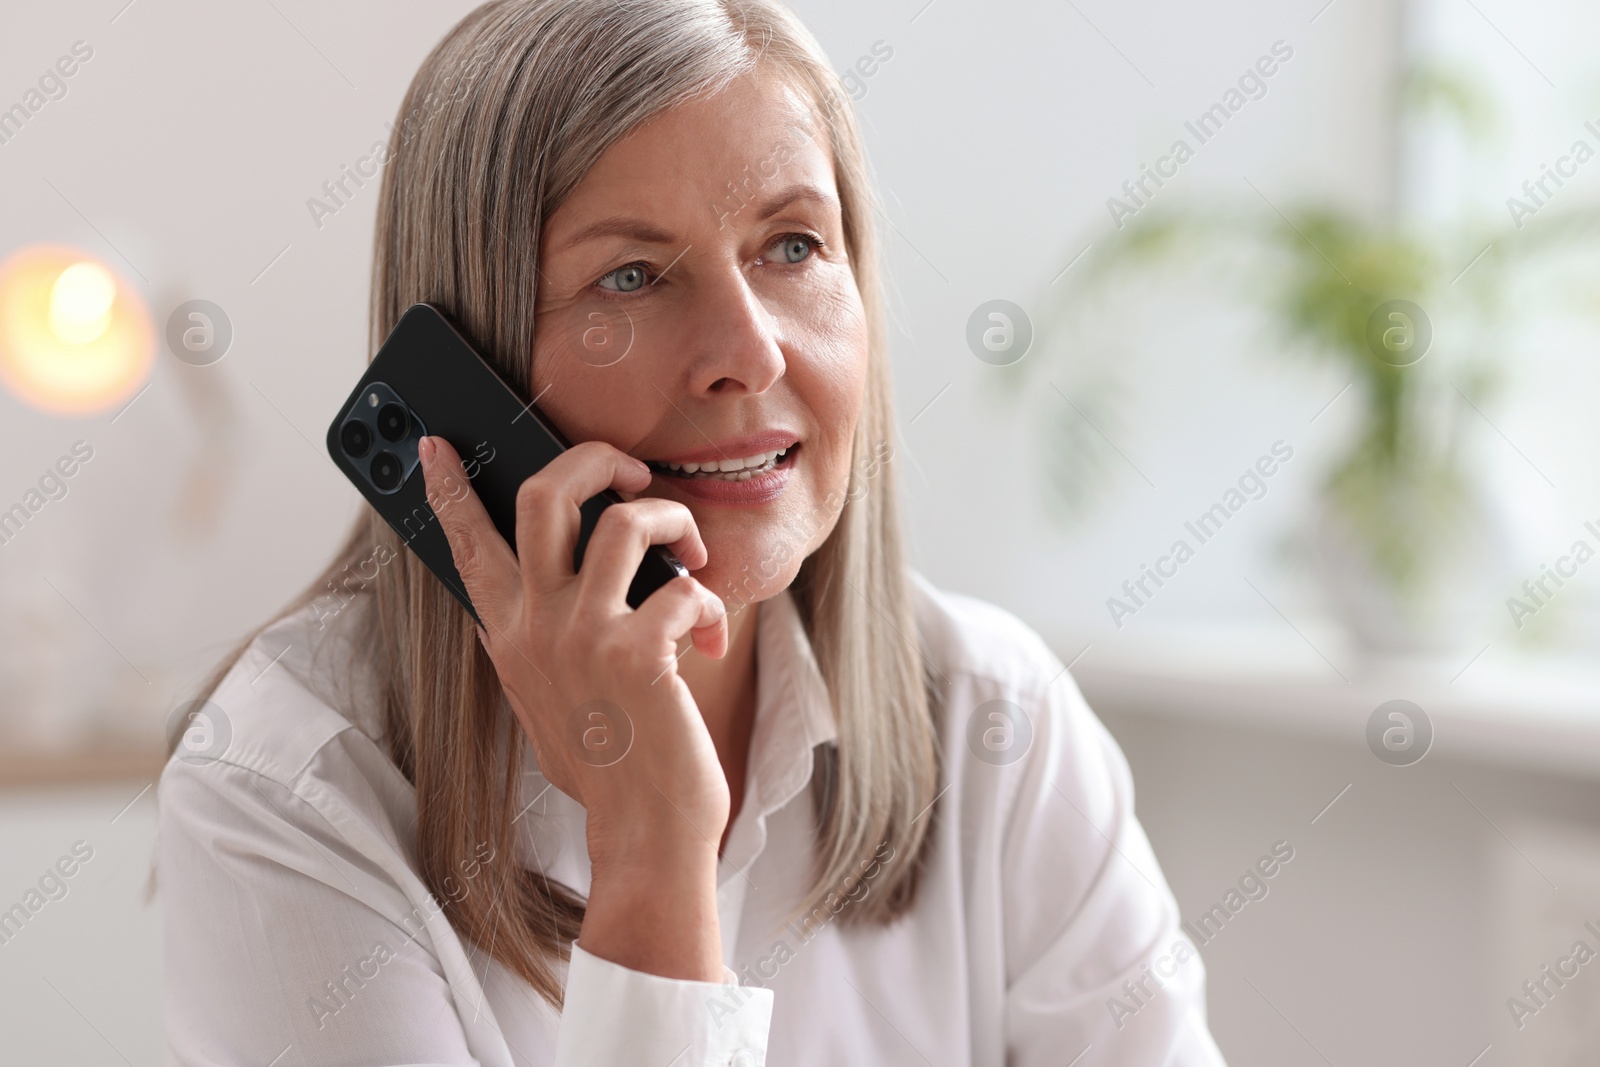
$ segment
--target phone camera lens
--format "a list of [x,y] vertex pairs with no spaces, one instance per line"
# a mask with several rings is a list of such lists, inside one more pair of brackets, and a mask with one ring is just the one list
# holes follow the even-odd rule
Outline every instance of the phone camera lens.
[[373,458],[370,468],[370,473],[373,483],[380,491],[389,492],[398,488],[402,479],[402,464],[398,456],[386,450],[380,450]]
[[346,453],[355,459],[366,455],[373,443],[371,429],[364,423],[357,420],[351,420],[344,423],[340,432],[341,445]]
[[406,409],[402,404],[391,402],[384,405],[377,414],[378,430],[387,441],[398,442],[406,437],[410,427],[410,418]]

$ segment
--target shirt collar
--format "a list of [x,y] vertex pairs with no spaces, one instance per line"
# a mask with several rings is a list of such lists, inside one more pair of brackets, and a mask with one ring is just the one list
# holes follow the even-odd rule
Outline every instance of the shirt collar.
[[837,738],[836,713],[791,592],[787,589],[759,604],[757,623],[757,688],[756,719],[750,744],[748,798],[755,810],[752,814],[764,816],[787,803],[809,782],[813,769],[813,747]]
[[[804,790],[814,774],[814,746],[837,739],[837,725],[833,705],[791,592],[786,590],[756,605],[757,688],[756,713],[748,755],[745,796],[720,863],[719,886],[734,879],[763,852],[767,839],[767,818]],[[545,823],[550,803],[568,806],[574,822],[573,839],[582,842],[583,809],[560,793],[555,801],[548,797],[549,781],[537,772],[537,757],[524,737],[526,765],[534,774],[524,782],[524,811],[538,803],[537,818],[527,819],[525,865],[574,880],[568,884],[586,888],[588,873],[559,867],[565,839],[546,840],[542,848],[532,839]],[[737,913],[729,900],[726,918]]]

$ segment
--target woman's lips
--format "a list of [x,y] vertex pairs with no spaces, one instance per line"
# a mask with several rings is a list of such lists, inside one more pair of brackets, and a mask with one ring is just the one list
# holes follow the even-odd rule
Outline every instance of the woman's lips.
[[786,488],[794,474],[800,446],[796,443],[783,450],[781,456],[747,476],[734,477],[732,472],[707,475],[703,473],[685,474],[656,467],[652,484],[672,494],[707,503],[731,506],[759,506],[775,500]]

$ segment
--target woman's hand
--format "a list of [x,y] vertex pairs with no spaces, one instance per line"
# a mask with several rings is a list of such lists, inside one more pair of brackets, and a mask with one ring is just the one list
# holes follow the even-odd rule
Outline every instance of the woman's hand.
[[590,906],[581,937],[587,951],[651,973],[717,982],[722,974],[715,896],[717,853],[730,808],[729,789],[706,725],[676,668],[679,642],[686,635],[707,655],[724,655],[728,637],[725,606],[718,597],[690,576],[671,580],[634,611],[624,597],[648,546],[666,543],[692,571],[705,565],[708,554],[686,506],[649,497],[609,506],[596,524],[578,573],[572,567],[582,503],[608,486],[624,493],[644,490],[651,478],[647,465],[600,441],[571,447],[522,484],[517,497],[516,554],[507,545],[473,491],[458,455],[443,438],[427,437],[419,447],[430,504],[441,522],[465,588],[484,624],[478,632],[546,779],[585,806],[591,870]]

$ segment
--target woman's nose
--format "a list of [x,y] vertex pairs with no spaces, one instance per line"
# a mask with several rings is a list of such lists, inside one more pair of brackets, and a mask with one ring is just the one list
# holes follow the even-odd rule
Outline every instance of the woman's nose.
[[779,323],[754,293],[743,275],[732,272],[701,291],[692,326],[691,359],[687,369],[687,386],[692,396],[745,393],[758,395],[771,387],[785,373],[786,361],[780,343]]

